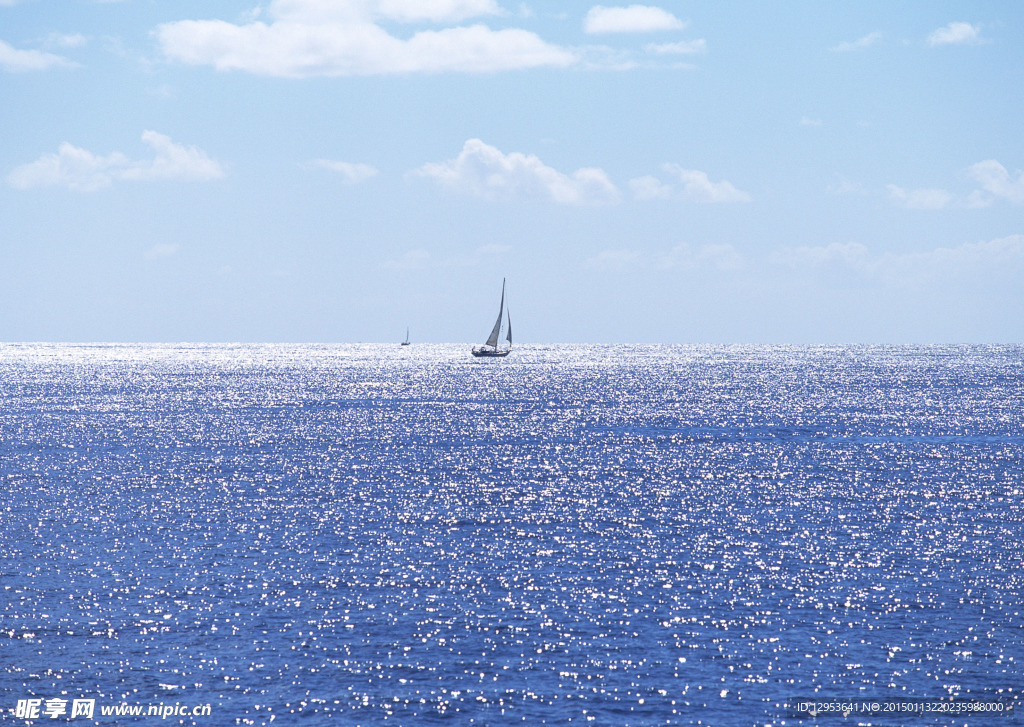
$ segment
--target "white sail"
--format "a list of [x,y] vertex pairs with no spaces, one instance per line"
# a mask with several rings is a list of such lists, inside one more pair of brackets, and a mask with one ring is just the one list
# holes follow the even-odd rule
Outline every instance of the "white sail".
[[496,348],[501,330],[504,312],[505,288],[505,281],[503,278],[503,283],[501,301],[499,312],[496,322],[487,340],[485,345]]

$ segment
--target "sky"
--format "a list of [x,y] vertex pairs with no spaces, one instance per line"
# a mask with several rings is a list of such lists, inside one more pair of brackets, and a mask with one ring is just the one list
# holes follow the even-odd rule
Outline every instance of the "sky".
[[481,0],[293,0],[196,2],[191,0],[0,0],[0,341],[399,342],[409,327],[413,342],[483,342],[493,323],[504,278],[517,343],[843,344],[1024,343],[1024,4],[1017,2],[663,2],[655,4]]

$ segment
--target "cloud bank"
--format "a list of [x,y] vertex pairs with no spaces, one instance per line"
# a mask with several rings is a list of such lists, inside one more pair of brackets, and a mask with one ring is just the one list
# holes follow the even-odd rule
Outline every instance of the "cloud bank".
[[658,270],[704,274],[716,273],[741,275],[752,272],[762,276],[765,265],[773,266],[780,271],[789,271],[806,281],[825,281],[830,285],[839,280],[858,286],[901,289],[911,286],[932,285],[938,281],[964,280],[982,283],[997,276],[1010,280],[1024,268],[1024,235],[1018,234],[996,239],[908,252],[879,251],[857,242],[776,248],[764,256],[745,254],[730,244],[678,245],[666,251],[648,251],[633,249],[607,249],[583,261],[583,267],[604,272],[623,273]]
[[343,76],[455,72],[479,73],[550,66],[566,66],[577,62],[575,53],[547,43],[533,33],[516,28],[493,30],[482,24],[421,30],[406,38],[398,38],[382,28],[379,21],[448,23],[500,12],[493,0],[346,0],[332,3],[325,0],[274,0],[269,7],[270,23],[256,21],[241,25],[218,20],[188,20],[163,24],[155,32],[163,53],[170,59],[190,65],[209,65],[221,70],[238,70],[260,75],[284,77]]
[[618,202],[619,193],[602,169],[582,168],[569,175],[560,172],[544,164],[538,157],[517,152],[506,154],[478,139],[467,140],[457,159],[439,163],[429,163],[413,171],[412,175],[433,179],[444,187],[475,196],[495,200],[544,200],[562,204],[601,204]]
[[835,266],[858,272],[864,279],[901,286],[908,281],[933,279],[937,277],[957,277],[981,270],[1000,270],[1005,272],[1015,269],[1024,269],[1024,235],[1013,235],[993,240],[961,244],[956,247],[941,247],[919,252],[894,253],[890,252],[874,253],[865,245],[858,243],[835,243],[825,246],[813,246],[781,249],[771,253],[770,262],[782,266],[806,271]]
[[202,181],[224,177],[223,168],[202,150],[174,143],[169,137],[154,131],[144,131],[141,140],[155,152],[153,159],[133,160],[118,151],[106,156],[99,156],[66,142],[61,145],[57,153],[45,155],[34,162],[17,167],[8,176],[7,181],[13,187],[19,189],[52,186],[65,186],[74,191],[93,191],[109,186],[115,181],[183,180]]

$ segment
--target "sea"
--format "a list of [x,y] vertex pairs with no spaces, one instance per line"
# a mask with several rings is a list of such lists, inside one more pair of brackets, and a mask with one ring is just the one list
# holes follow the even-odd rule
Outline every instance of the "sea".
[[503,359],[473,359],[468,345],[30,344],[0,344],[0,722],[5,724],[254,725],[1010,725],[1024,721],[1024,346],[818,346],[524,345]]

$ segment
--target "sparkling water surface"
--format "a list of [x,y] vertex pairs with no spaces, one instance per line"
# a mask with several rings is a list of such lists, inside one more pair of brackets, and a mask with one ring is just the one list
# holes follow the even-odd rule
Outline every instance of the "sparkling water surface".
[[[1005,346],[867,347],[524,346],[504,360],[474,360],[465,345],[128,345],[0,344],[0,721],[26,724],[14,714],[18,699],[91,698],[99,704],[211,704],[209,717],[96,717],[96,722],[140,724],[568,724],[629,725],[898,724],[879,718],[799,718],[784,706],[792,695],[1019,698],[1024,682],[1024,348]],[[1019,724],[1019,716],[914,717],[912,724]]]

